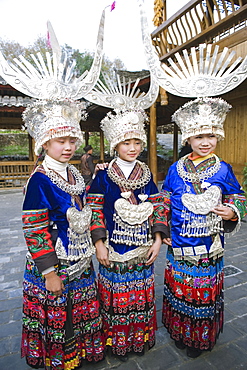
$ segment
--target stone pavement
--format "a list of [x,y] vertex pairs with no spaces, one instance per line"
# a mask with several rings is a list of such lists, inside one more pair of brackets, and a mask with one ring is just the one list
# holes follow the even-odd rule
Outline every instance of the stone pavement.
[[[163,283],[163,273],[165,262],[165,246],[162,246],[162,250],[156,262],[156,295],[158,326],[156,346],[143,357],[131,355],[128,363],[122,363],[111,357],[97,364],[85,364],[84,370],[124,369],[133,370],[204,370],[247,369],[247,224],[246,220],[242,223],[241,230],[227,241],[225,257],[225,271],[226,275],[225,282],[225,322],[224,331],[219,338],[215,347],[212,352],[203,353],[198,359],[191,359],[186,356],[185,351],[177,350],[161,323],[161,314]],[[22,195],[21,190],[8,189],[10,190],[0,190],[0,266],[1,270],[0,279],[0,370],[31,370],[20,357],[20,352],[22,296],[22,279],[26,249],[21,227],[21,217]]]

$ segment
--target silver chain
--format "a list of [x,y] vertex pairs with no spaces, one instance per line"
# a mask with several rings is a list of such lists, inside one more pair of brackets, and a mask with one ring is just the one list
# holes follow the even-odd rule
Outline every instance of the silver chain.
[[214,154],[212,155],[216,158],[216,163],[211,167],[204,171],[200,173],[192,173],[185,171],[184,167],[184,163],[185,159],[187,159],[188,156],[180,158],[177,163],[177,170],[180,177],[185,181],[193,183],[196,182],[202,182],[211,177],[218,172],[221,166],[221,164],[219,158]]
[[111,161],[107,170],[108,175],[113,182],[117,184],[117,185],[126,189],[129,189],[134,190],[139,189],[147,185],[151,178],[151,173],[147,165],[144,163],[137,160],[136,163],[138,163],[141,167],[143,171],[143,173],[140,179],[136,180],[131,180],[120,177],[119,176],[114,170],[112,167],[113,163],[117,160],[115,159]]
[[85,185],[84,180],[82,176],[78,170],[73,165],[69,164],[68,163],[68,168],[71,172],[75,179],[76,183],[75,185],[70,184],[53,170],[48,168],[44,160],[42,164],[46,172],[47,177],[57,186],[62,190],[71,195],[75,195],[82,194],[85,189]]

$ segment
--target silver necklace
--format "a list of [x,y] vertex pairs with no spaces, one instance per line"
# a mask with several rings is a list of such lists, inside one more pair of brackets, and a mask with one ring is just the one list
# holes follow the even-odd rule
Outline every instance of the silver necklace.
[[75,179],[76,183],[75,185],[70,184],[53,170],[48,168],[45,161],[44,160],[42,164],[45,170],[47,177],[57,186],[62,190],[71,195],[75,195],[82,194],[85,189],[85,185],[84,180],[82,176],[78,170],[73,165],[69,164],[68,163],[68,168],[71,172]]
[[151,178],[151,173],[147,165],[144,163],[137,160],[136,163],[138,163],[141,167],[143,171],[143,174],[140,179],[135,180],[131,180],[124,178],[120,177],[114,170],[112,167],[113,163],[115,163],[116,159],[113,159],[110,163],[107,170],[107,173],[111,180],[119,186],[128,189],[134,190],[139,189],[147,185]]
[[184,166],[184,162],[186,158],[187,160],[188,155],[185,157],[180,158],[177,163],[177,170],[180,177],[185,181],[193,183],[196,182],[203,182],[207,179],[210,178],[220,170],[221,164],[219,158],[214,154],[212,155],[216,158],[216,163],[211,167],[200,173],[192,173],[185,171]]

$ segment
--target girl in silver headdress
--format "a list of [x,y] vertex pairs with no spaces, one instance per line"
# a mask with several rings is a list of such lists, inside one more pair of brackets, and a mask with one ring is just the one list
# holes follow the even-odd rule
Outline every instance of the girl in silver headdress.
[[151,348],[155,343],[156,315],[154,295],[154,264],[161,246],[161,236],[164,229],[164,208],[156,186],[152,179],[150,171],[146,164],[136,160],[146,142],[146,136],[144,128],[145,113],[140,110],[127,110],[123,112],[119,111],[115,114],[109,113],[103,121],[101,126],[107,139],[110,143],[111,151],[115,150],[119,154],[109,165],[108,169],[98,172],[90,188],[86,203],[93,209],[91,228],[92,238],[95,245],[97,258],[100,263],[99,268],[99,279],[98,286],[106,345],[122,361],[127,361],[128,353],[132,351],[140,355],[144,354],[145,349]]
[[217,98],[199,98],[188,103],[174,113],[174,119],[181,129],[183,145],[186,141],[192,146],[192,153],[183,157],[171,166],[163,186],[167,220],[170,219],[170,230],[167,226],[166,237],[163,241],[168,244],[167,261],[165,272],[165,278],[163,312],[163,322],[175,343],[178,349],[187,349],[187,355],[194,358],[199,356],[203,350],[212,350],[219,334],[223,329],[223,269],[224,233],[231,233],[239,227],[240,221],[246,214],[246,200],[243,192],[230,166],[213,153],[219,140],[224,138],[223,123],[227,113],[231,107],[224,100]]
[[35,170],[28,181],[23,207],[23,228],[28,250],[23,287],[24,291],[23,310],[22,357],[26,357],[27,364],[34,368],[44,368],[48,370],[76,369],[81,365],[83,360],[98,361],[104,358],[104,342],[102,334],[102,323],[96,291],[95,277],[91,259],[95,250],[92,244],[89,229],[92,210],[85,205],[85,186],[83,178],[77,169],[68,163],[77,148],[82,142],[80,120],[86,117],[82,115],[82,103],[77,102],[92,90],[99,76],[103,54],[103,40],[105,11],[103,10],[100,22],[94,60],[90,70],[78,77],[75,63],[60,46],[50,22],[48,22],[48,32],[52,54],[47,51],[45,59],[39,52],[36,56],[32,54],[32,63],[20,56],[15,65],[8,63],[0,52],[0,72],[7,82],[21,92],[36,99],[24,110],[23,117],[28,133],[35,139],[35,155],[43,147],[46,152],[44,160]]
[[81,115],[80,104],[69,100],[57,102],[51,101],[38,101],[24,111],[24,121],[30,133],[36,140],[36,154],[42,146],[46,153],[42,164],[35,169],[28,182],[24,201],[22,218],[24,234],[29,251],[24,276],[24,291],[22,347],[22,356],[26,357],[28,365],[35,368],[56,369],[74,369],[80,366],[83,360],[96,361],[104,359],[104,342],[102,332],[102,320],[100,315],[95,282],[95,276],[91,260],[95,250],[92,244],[89,229],[91,214],[91,208],[85,205],[85,186],[83,178],[77,169],[68,163],[78,146],[83,141],[79,123]]

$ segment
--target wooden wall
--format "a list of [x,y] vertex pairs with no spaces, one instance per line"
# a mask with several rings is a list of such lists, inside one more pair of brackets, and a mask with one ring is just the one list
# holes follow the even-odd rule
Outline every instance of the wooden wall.
[[216,153],[224,160],[232,165],[234,171],[236,176],[241,184],[243,180],[243,174],[242,174],[245,164],[247,164],[247,97],[238,99],[231,100],[227,99],[228,102],[233,106],[227,117],[224,125],[225,133],[225,139],[218,143]]
[[[216,153],[224,160],[232,165],[235,174],[241,185],[243,180],[243,169],[247,162],[247,79],[232,91],[221,96],[225,100],[232,105],[232,109],[228,114],[224,124],[225,134],[225,139],[221,142],[218,143]],[[218,42],[221,49],[225,46],[229,48],[230,51],[234,50],[236,53],[234,59],[240,56],[244,59],[247,54],[247,29],[246,27],[230,37]]]

